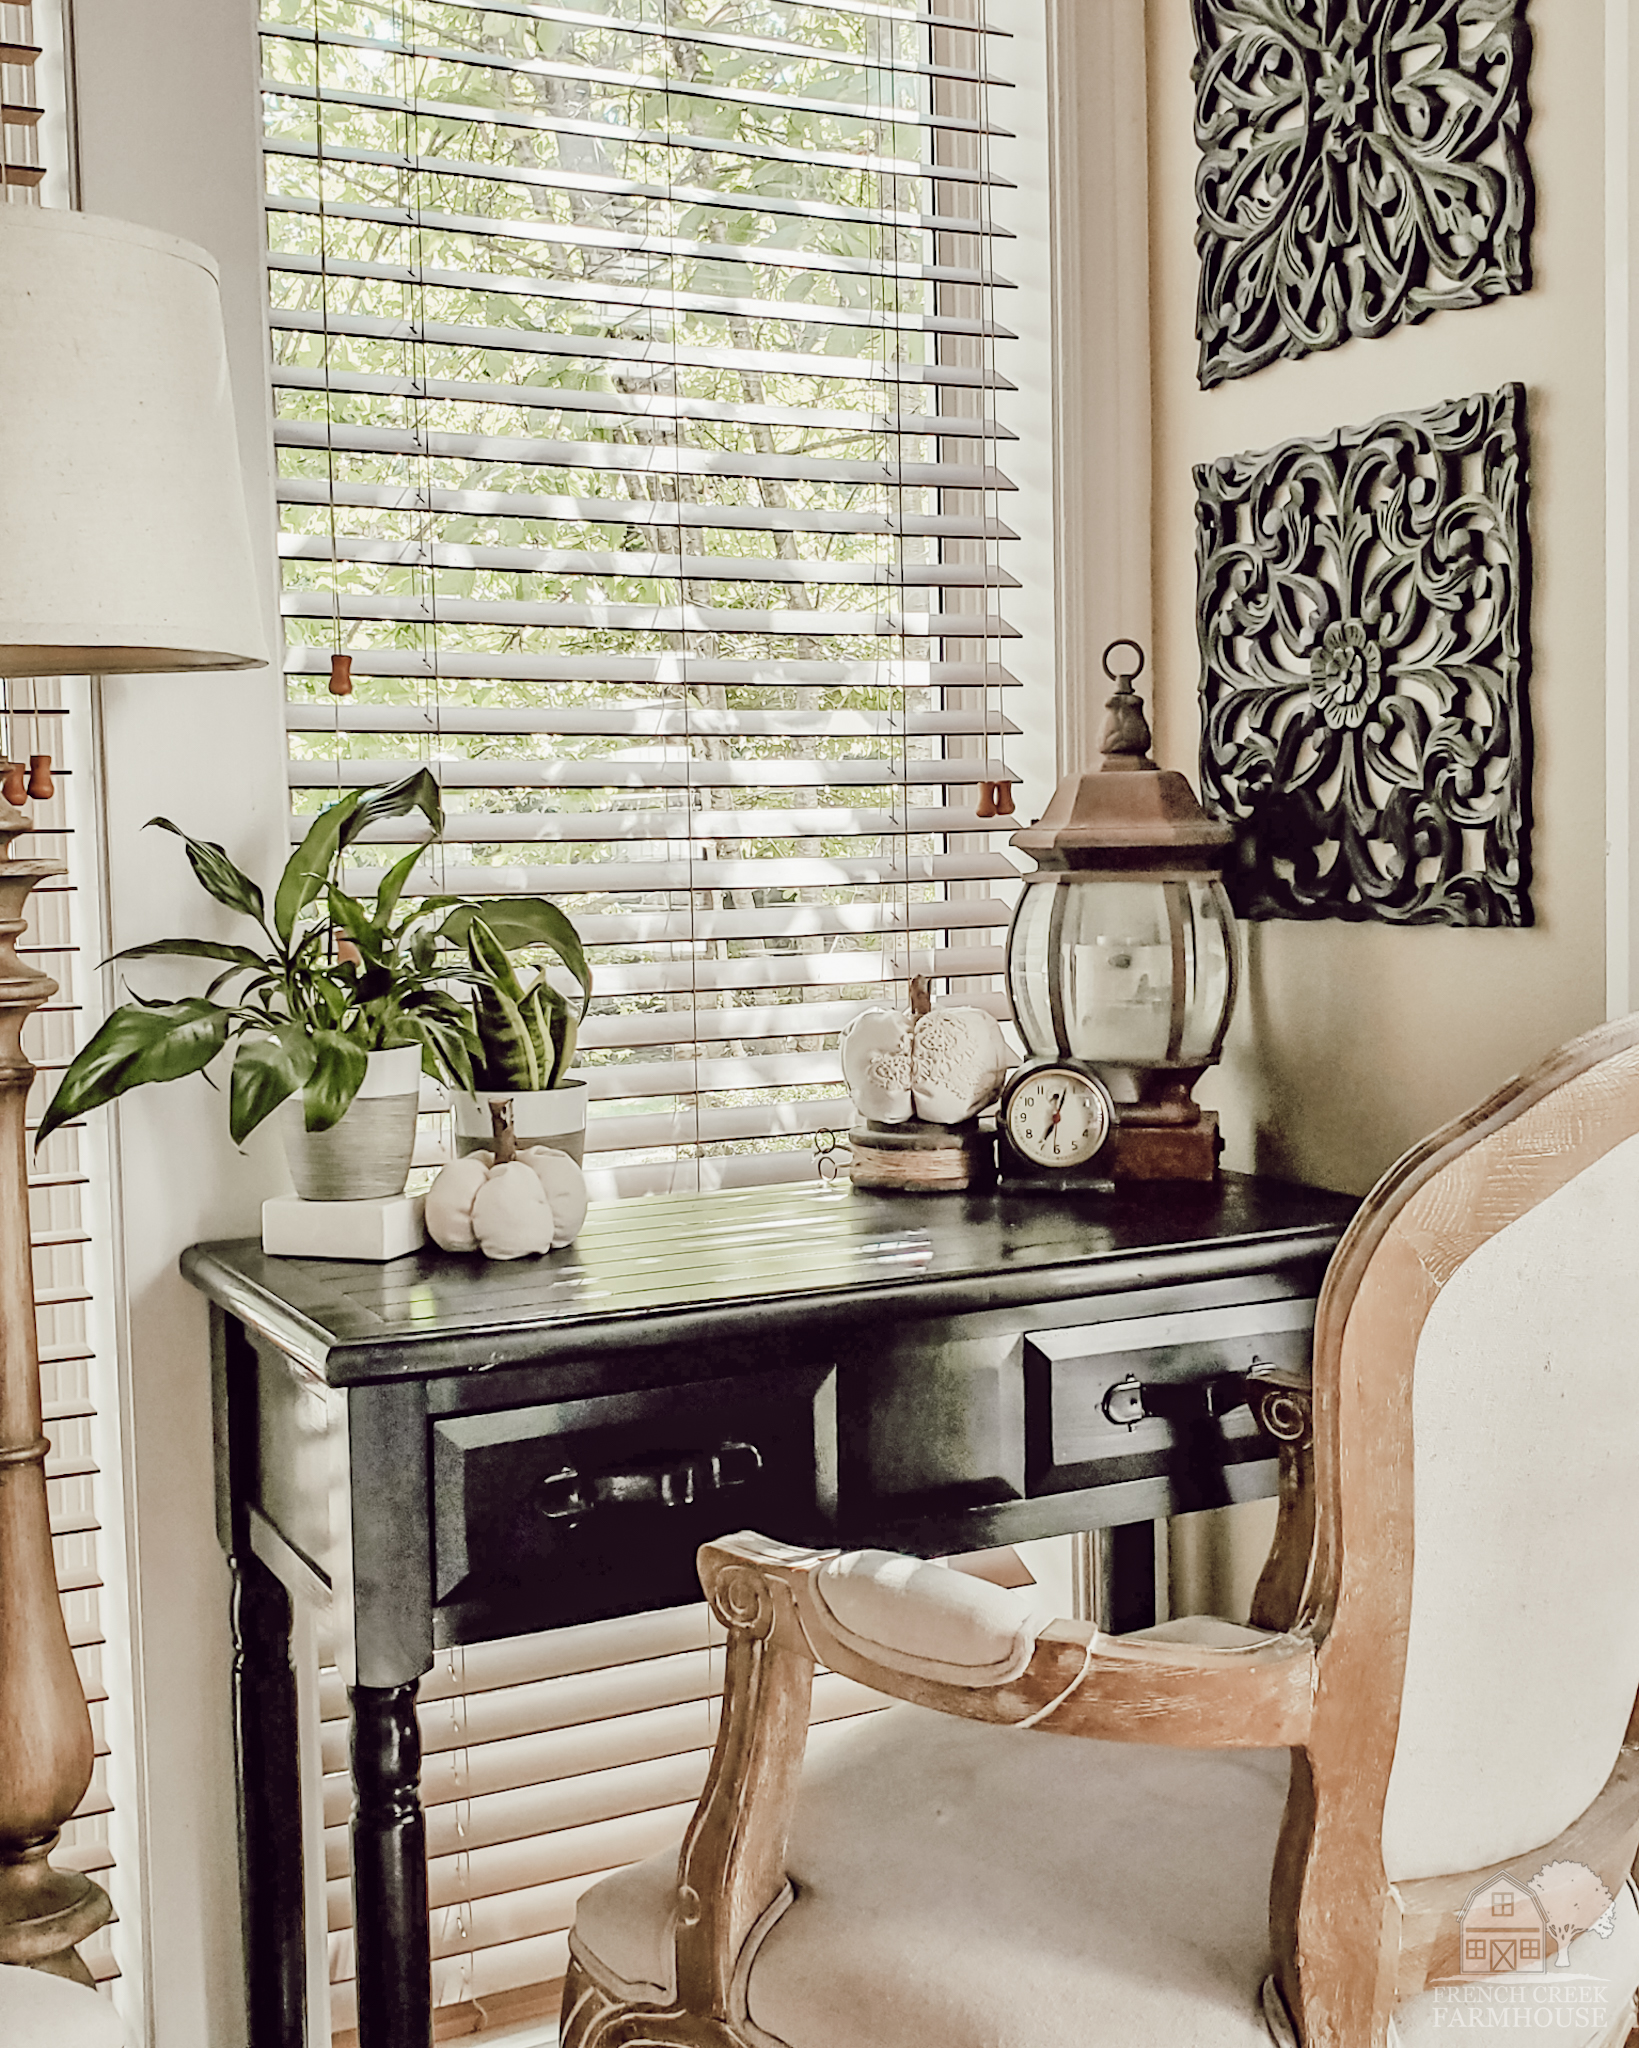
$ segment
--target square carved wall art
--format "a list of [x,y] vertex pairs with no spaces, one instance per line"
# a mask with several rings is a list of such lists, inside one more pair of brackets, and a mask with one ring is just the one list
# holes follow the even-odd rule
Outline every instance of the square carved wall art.
[[1513,385],[1420,412],[1197,467],[1198,630],[1202,665],[1202,786],[1205,803],[1240,829],[1227,881],[1238,912],[1252,918],[1338,919],[1482,926],[1528,924],[1528,615],[1527,452],[1524,387]]
[[1375,336],[1440,309],[1470,306],[1528,288],[1532,188],[1524,144],[1530,47],[1524,0],[1191,0],[1196,33],[1200,381],[1204,387],[1251,373],[1274,359],[1328,349],[1353,336]]

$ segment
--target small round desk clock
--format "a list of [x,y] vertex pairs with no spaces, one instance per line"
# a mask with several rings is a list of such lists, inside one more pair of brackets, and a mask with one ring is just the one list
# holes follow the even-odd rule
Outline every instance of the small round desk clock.
[[997,1128],[1001,1174],[1011,1185],[1030,1188],[1111,1187],[1107,1156],[1116,1125],[1116,1109],[1107,1085],[1091,1067],[1072,1059],[1043,1059],[1030,1062],[1013,1075],[1001,1097]]

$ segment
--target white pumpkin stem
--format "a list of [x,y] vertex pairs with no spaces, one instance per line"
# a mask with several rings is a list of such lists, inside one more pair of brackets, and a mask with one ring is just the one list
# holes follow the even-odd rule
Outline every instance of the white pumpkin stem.
[[491,1102],[490,1111],[495,1165],[510,1163],[516,1158],[517,1150],[513,1125],[513,1104],[510,1098]]
[[910,1010],[913,1017],[918,1018],[927,1015],[931,1007],[931,979],[923,974],[911,978],[909,985],[909,996]]

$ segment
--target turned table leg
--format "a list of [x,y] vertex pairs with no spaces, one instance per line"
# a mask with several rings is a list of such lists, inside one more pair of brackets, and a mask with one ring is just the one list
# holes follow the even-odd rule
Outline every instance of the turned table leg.
[[419,1795],[420,1739],[415,1710],[417,1683],[386,1687],[355,1686],[349,1691],[352,1708],[351,1754],[355,1799],[352,1827],[353,1890],[360,2048],[426,2048],[431,2038],[430,1940],[424,1820]]
[[255,1555],[230,1557],[234,1575],[234,1692],[240,1774],[242,1870],[251,2048],[304,2048],[306,1999],[303,1873],[296,1678],[291,1659],[291,1602],[286,1589]]

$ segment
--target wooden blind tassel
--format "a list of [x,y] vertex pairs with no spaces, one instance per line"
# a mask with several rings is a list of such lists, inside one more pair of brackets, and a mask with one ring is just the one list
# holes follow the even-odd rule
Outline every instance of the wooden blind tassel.
[[0,782],[0,793],[8,804],[17,807],[24,802],[28,794],[28,772],[22,763],[7,761],[0,763],[4,775]]
[[352,656],[340,653],[333,653],[331,659],[331,671],[328,686],[329,693],[338,699],[350,697],[354,689],[351,676]]
[[1015,811],[1011,782],[1003,781],[994,784],[995,798],[995,810],[998,815],[1012,816]]
[[34,754],[30,756],[27,784],[27,793],[29,797],[38,801],[47,801],[55,795],[55,785],[52,773],[52,757],[47,754]]
[[981,781],[978,785],[978,799],[976,805],[976,815],[983,819],[996,815],[996,806],[993,800],[993,784]]

